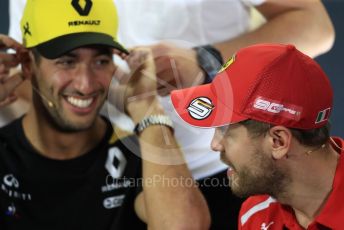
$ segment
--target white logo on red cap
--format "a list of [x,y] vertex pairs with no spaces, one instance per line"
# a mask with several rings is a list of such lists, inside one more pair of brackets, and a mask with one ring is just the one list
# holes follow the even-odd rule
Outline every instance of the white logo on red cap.
[[188,110],[191,117],[198,120],[202,120],[208,117],[211,113],[215,106],[214,106],[209,98],[205,97],[197,97],[199,98],[195,98],[190,104],[187,109]]
[[263,99],[262,97],[258,97],[254,102],[253,107],[256,109],[265,111],[270,113],[279,114],[290,119],[297,120],[299,120],[301,113],[297,108],[296,106],[289,105],[285,105],[269,100]]

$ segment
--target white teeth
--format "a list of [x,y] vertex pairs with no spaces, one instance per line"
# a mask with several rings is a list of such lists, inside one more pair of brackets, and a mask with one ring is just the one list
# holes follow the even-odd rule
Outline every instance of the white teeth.
[[90,106],[93,101],[93,98],[87,99],[88,100],[79,99],[69,96],[68,98],[67,96],[67,101],[74,106],[80,108],[85,108],[89,106]]

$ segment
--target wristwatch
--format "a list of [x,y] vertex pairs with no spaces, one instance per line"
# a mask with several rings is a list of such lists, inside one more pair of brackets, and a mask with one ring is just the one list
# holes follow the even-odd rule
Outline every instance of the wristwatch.
[[146,128],[152,125],[163,125],[168,127],[172,129],[172,131],[174,130],[172,121],[169,116],[163,115],[151,115],[149,116],[144,118],[138,123],[136,125],[134,129],[134,133],[137,135],[138,135]]
[[207,84],[212,82],[213,79],[221,68],[223,64],[223,59],[221,53],[214,47],[210,45],[207,45],[203,46],[199,46],[192,48],[196,51],[198,64],[204,72],[205,74],[205,78],[203,84]]

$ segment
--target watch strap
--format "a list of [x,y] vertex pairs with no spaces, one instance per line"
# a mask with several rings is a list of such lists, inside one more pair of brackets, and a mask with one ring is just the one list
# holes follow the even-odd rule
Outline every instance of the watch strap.
[[196,50],[198,65],[201,67],[205,74],[205,78],[203,84],[207,84],[212,82],[213,79],[221,68],[223,64],[223,58],[219,50],[217,50],[214,46],[210,45],[206,45],[204,46],[200,46],[194,47],[195,52]]
[[151,115],[144,118],[138,123],[136,125],[134,129],[134,133],[137,135],[138,135],[146,128],[152,125],[161,125],[166,126],[174,130],[173,127],[173,123],[169,116],[163,115]]

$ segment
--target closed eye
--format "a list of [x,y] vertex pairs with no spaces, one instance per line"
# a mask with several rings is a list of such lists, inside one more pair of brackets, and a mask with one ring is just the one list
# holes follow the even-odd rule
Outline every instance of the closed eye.
[[75,66],[76,62],[77,61],[73,58],[67,57],[69,58],[65,57],[67,58],[62,58],[57,60],[56,63],[59,66],[63,68],[71,68]]

